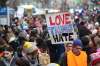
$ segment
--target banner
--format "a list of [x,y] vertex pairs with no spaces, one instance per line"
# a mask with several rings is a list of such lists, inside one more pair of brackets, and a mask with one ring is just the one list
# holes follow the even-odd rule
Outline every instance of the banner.
[[47,16],[46,17],[47,26],[49,34],[52,44],[61,44],[65,42],[72,42],[76,37],[76,32],[74,30],[73,24],[70,13],[66,12],[62,13],[50,14],[45,15]]

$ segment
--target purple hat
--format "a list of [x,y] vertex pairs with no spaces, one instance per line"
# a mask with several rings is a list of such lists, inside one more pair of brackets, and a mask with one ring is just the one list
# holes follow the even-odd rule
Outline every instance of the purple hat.
[[80,39],[76,39],[73,41],[73,45],[77,45],[83,47],[82,42]]

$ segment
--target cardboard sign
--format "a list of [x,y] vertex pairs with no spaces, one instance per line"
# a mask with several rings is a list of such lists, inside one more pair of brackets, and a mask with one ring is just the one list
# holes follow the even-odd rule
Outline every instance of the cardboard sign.
[[52,42],[52,44],[61,44],[65,42],[71,42],[76,38],[76,34],[73,27],[73,23],[70,15],[68,12],[65,12],[63,13],[49,14],[46,15],[46,19],[48,28],[48,33],[49,31],[50,38]]

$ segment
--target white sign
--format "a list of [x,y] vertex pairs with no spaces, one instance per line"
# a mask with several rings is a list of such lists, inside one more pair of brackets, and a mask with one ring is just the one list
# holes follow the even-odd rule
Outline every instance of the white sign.
[[24,8],[20,7],[18,7],[18,9],[15,15],[16,18],[17,16],[20,20],[23,16],[24,14]]
[[65,42],[72,42],[76,37],[75,32],[73,27],[73,23],[71,18],[70,13],[66,12],[62,13],[50,14],[48,14],[46,15],[46,19],[48,28],[48,33],[49,31],[50,38],[52,42],[52,44],[61,44]]
[[0,25],[10,25],[10,24],[7,17],[0,17]]

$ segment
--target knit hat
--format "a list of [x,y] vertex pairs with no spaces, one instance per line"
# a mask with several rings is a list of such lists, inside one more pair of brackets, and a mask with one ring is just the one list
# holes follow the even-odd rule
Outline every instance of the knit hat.
[[73,41],[73,45],[77,45],[83,47],[82,42],[80,39],[76,39]]
[[51,63],[46,66],[60,66],[60,65],[55,63]]
[[35,46],[37,45],[33,43],[35,42],[25,42],[23,46],[23,51],[24,49],[25,53],[31,53],[35,51],[36,50],[38,50],[37,46]]

